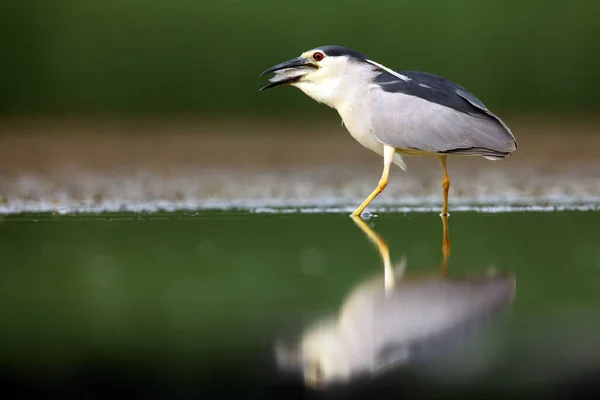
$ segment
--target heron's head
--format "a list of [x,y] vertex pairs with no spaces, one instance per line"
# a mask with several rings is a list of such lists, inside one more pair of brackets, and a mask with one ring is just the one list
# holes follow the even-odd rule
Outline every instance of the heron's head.
[[365,89],[377,73],[374,71],[378,68],[364,55],[356,51],[339,46],[323,46],[304,52],[298,57],[276,65],[263,72],[260,76],[273,72],[275,77],[269,79],[271,83],[260,89],[263,90],[283,85],[291,85],[299,88],[305,93],[314,99],[335,108],[339,106],[340,101],[348,97],[349,92]]
[[348,354],[348,350],[345,340],[340,334],[336,317],[329,316],[313,324],[303,331],[300,337],[291,342],[277,341],[275,348],[275,355],[278,366],[283,370],[301,375],[306,385],[315,389],[323,389],[332,384],[346,381],[350,378],[352,371],[351,359]]

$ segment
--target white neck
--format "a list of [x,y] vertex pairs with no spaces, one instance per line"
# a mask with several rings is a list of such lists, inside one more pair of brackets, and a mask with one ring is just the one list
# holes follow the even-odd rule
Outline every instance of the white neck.
[[381,155],[384,147],[371,133],[370,120],[371,97],[369,92],[374,78],[379,74],[371,66],[356,62],[346,62],[342,61],[332,62],[318,70],[306,75],[301,81],[294,84],[306,94],[317,101],[337,110],[350,134],[360,143],[367,148]]

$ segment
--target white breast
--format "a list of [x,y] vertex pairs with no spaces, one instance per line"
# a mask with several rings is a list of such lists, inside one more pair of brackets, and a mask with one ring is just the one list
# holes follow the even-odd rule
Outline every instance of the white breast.
[[369,93],[356,93],[355,96],[347,98],[345,102],[337,108],[345,126],[353,138],[366,148],[371,150],[383,157],[383,144],[372,134],[370,121],[371,107],[371,103],[369,97]]

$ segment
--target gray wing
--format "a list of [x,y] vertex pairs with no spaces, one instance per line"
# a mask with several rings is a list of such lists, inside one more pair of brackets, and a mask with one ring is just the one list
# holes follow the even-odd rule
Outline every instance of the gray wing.
[[371,129],[376,138],[383,143],[402,149],[414,149],[428,152],[479,155],[494,158],[503,158],[516,149],[516,142],[510,130],[503,121],[489,111],[481,101],[458,84],[441,77],[426,73],[401,71],[401,75],[410,79],[403,79],[386,72],[377,77],[371,86],[370,91],[372,111]]

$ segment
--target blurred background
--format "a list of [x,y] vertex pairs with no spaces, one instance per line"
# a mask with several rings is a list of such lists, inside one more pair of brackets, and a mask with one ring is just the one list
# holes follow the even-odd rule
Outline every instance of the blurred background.
[[[470,90],[511,127],[520,148],[503,162],[461,157],[449,159],[452,256],[449,269],[452,274],[480,273],[491,266],[517,275],[517,296],[511,316],[488,343],[500,356],[477,359],[464,372],[469,388],[490,397],[536,389],[558,396],[597,388],[599,336],[600,222],[600,135],[600,50],[600,3],[592,1],[503,0],[305,1],[290,3],[272,0],[1,0],[0,5],[0,321],[0,385],[27,394],[93,396],[127,393],[153,397],[245,390],[245,396],[306,397],[308,392],[301,381],[281,378],[271,362],[273,338],[288,329],[297,334],[310,321],[338,308],[353,286],[381,270],[379,254],[346,216],[374,187],[381,173],[381,158],[352,140],[335,111],[310,99],[293,87],[258,92],[267,80],[257,76],[267,68],[317,46],[333,44],[351,47],[392,69],[425,71],[448,77]],[[393,169],[389,186],[370,206],[370,211],[398,211],[374,220],[388,242],[394,260],[407,253],[412,274],[437,274],[441,250],[441,171],[436,160],[408,158],[408,171]],[[426,373],[417,381],[406,375],[394,385],[375,386],[375,393],[412,394],[431,388],[463,398]],[[528,213],[483,214],[470,211],[532,211]],[[441,373],[463,371],[453,363]]]
[[39,0],[20,1],[6,0],[1,4],[2,72],[1,111],[8,115],[73,114],[142,114],[185,113],[211,118],[250,115],[271,116],[286,112],[290,114],[328,115],[327,110],[301,98],[294,90],[281,90],[278,94],[257,93],[262,82],[256,76],[268,67],[319,45],[337,44],[363,51],[371,58],[396,69],[431,71],[462,83],[502,115],[539,113],[546,114],[594,113],[600,105],[598,72],[600,63],[596,38],[600,35],[596,17],[600,6],[586,0],[552,3],[542,0],[438,1],[348,1],[342,6],[334,2],[306,0],[292,6],[272,0],[249,2],[230,0],[221,1],[61,0],[50,2]]

